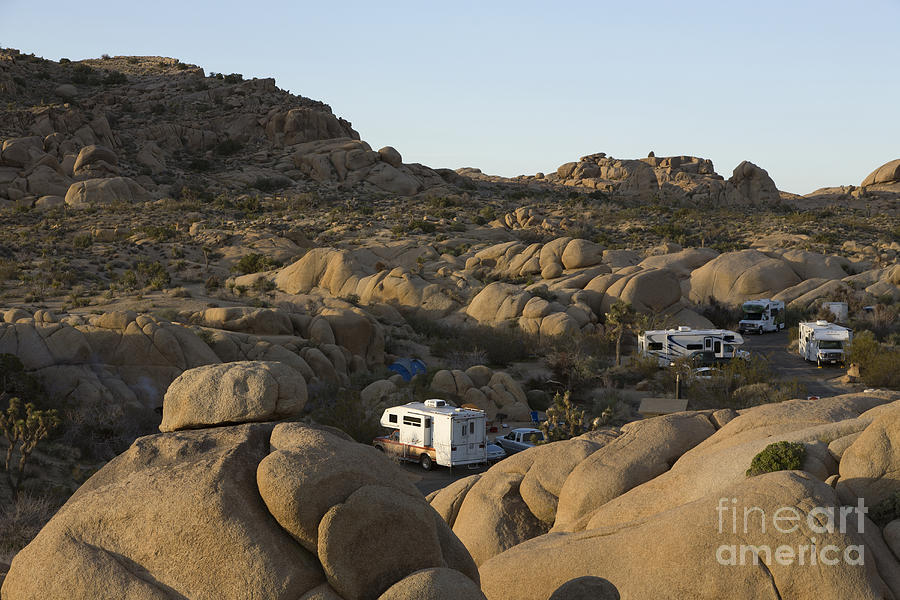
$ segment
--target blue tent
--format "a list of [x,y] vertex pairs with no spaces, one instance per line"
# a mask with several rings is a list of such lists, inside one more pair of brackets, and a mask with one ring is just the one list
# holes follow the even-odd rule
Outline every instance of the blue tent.
[[426,367],[424,362],[418,359],[413,359],[403,358],[396,361],[388,367],[389,370],[399,374],[403,377],[404,381],[409,381],[417,374],[426,372]]

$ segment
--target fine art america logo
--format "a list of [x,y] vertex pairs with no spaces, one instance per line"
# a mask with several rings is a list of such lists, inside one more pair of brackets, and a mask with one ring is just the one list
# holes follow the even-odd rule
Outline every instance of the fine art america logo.
[[716,558],[719,564],[728,566],[758,565],[761,561],[767,565],[777,564],[784,566],[801,565],[836,565],[842,562],[849,565],[865,565],[864,544],[841,546],[818,539],[816,535],[826,536],[833,533],[847,534],[855,530],[859,534],[864,534],[865,515],[868,511],[862,498],[858,499],[858,506],[816,507],[806,512],[792,506],[779,507],[770,516],[762,507],[752,506],[737,508],[738,498],[720,498],[716,508],[719,534],[750,536],[756,534],[773,536],[794,534],[802,528],[807,530],[795,537],[806,542],[798,545],[781,544],[777,546],[745,544],[721,544],[716,551]]

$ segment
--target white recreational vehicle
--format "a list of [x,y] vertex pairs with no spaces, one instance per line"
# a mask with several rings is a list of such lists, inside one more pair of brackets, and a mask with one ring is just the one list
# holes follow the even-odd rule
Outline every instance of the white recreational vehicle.
[[799,353],[806,361],[815,361],[820,368],[824,364],[841,364],[845,363],[847,347],[852,339],[852,330],[823,320],[812,322],[799,322]]
[[638,337],[638,351],[645,356],[652,356],[658,359],[660,366],[668,366],[675,360],[681,358],[692,358],[703,364],[708,364],[725,361],[735,358],[746,358],[748,353],[738,348],[744,341],[740,334],[729,330],[715,329],[693,329],[685,326],[681,326],[676,329],[646,331]]
[[746,301],[742,306],[744,316],[739,323],[739,333],[757,333],[774,332],[785,328],[785,321],[784,317],[785,305],[783,301],[766,299]]
[[428,399],[424,403],[414,402],[386,409],[381,418],[380,425],[394,430],[390,435],[373,439],[373,445],[381,451],[404,460],[420,463],[424,469],[429,470],[435,464],[449,467],[482,463],[486,462],[486,417],[484,411],[451,407],[439,399]]

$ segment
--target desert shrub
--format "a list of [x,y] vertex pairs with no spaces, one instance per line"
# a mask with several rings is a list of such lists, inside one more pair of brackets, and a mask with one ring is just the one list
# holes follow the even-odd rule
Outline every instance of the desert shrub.
[[231,268],[232,272],[237,272],[243,274],[248,274],[271,270],[281,265],[270,257],[256,253],[250,253],[245,255],[235,264]]
[[861,377],[865,384],[869,386],[879,388],[900,389],[900,350],[894,349],[891,350],[885,349],[867,363],[864,369],[861,365]]
[[709,297],[706,303],[699,307],[698,312],[703,316],[710,320],[717,328],[728,329],[732,328],[739,322],[743,315],[743,313],[740,307],[732,307],[721,303],[712,297]]
[[607,368],[601,375],[606,387],[610,388],[614,387],[619,388],[629,385],[633,385],[643,380],[652,378],[658,373],[660,368],[658,361],[655,357],[647,357],[637,354],[633,354],[630,358],[627,364]]
[[882,528],[892,521],[900,519],[900,491],[896,491],[869,509],[868,515],[870,519]]
[[193,158],[189,164],[189,168],[194,171],[203,172],[209,171],[212,165],[211,165],[210,161],[204,158]]
[[208,277],[205,283],[205,289],[209,292],[215,291],[221,287],[221,282],[220,278],[216,275],[212,275]]
[[313,405],[318,405],[311,415],[312,420],[320,424],[335,427],[342,430],[359,443],[370,444],[374,438],[382,434],[383,430],[380,424],[382,410],[378,405],[372,406],[368,405],[361,400],[357,390],[350,390],[343,388],[337,391],[330,387],[318,388],[314,386],[310,392]]
[[90,84],[95,82],[96,75],[90,66],[83,64],[76,64],[72,69],[71,82],[78,84]]
[[90,247],[93,243],[93,239],[90,233],[76,235],[73,239],[73,245],[75,249],[84,249]]
[[224,82],[230,84],[234,84],[242,82],[243,78],[242,74],[236,73],[232,73],[224,76]]
[[431,318],[409,315],[406,320],[416,332],[428,338],[428,344],[435,355],[440,357],[457,356],[461,353],[482,353],[486,358],[487,364],[495,366],[505,366],[513,362],[527,359],[540,345],[539,339],[535,336],[527,334],[517,327],[490,327],[481,325],[471,326],[449,326]]
[[107,85],[116,85],[125,84],[129,81],[126,75],[118,71],[110,71],[103,80],[103,83]]
[[140,261],[137,265],[136,271],[139,281],[143,281],[144,285],[152,289],[159,290],[163,289],[170,284],[171,278],[164,266],[159,262]]
[[34,539],[38,533],[54,514],[57,507],[49,498],[22,493],[16,500],[0,507],[0,560],[9,559]]
[[230,156],[240,151],[244,146],[237,140],[227,138],[216,145],[214,149],[215,153],[224,156]]
[[553,302],[557,300],[557,293],[550,291],[546,285],[539,285],[541,286],[536,286],[529,291],[533,294],[532,295],[543,299],[549,302]]
[[19,266],[16,261],[0,258],[0,281],[10,280],[16,278],[18,274]]
[[152,239],[158,242],[173,240],[176,236],[176,232],[173,227],[164,225],[150,225],[139,228],[140,230]]
[[900,349],[889,347],[878,342],[873,332],[866,330],[858,333],[854,338],[849,347],[849,361],[859,365],[861,378],[865,384],[872,387],[895,388],[900,388]]
[[268,177],[257,177],[250,185],[250,187],[257,189],[263,192],[270,193],[281,189],[285,187],[287,182],[283,179]]
[[780,441],[769,445],[754,457],[746,474],[749,477],[772,472],[786,470],[799,470],[802,466],[806,451],[804,444],[797,442]]
[[274,290],[276,286],[275,282],[271,280],[264,277],[260,277],[255,280],[251,286],[253,290],[259,293],[263,293],[268,292]]
[[42,396],[41,385],[35,377],[26,372],[21,360],[14,354],[0,354],[0,399],[5,395],[18,397],[27,402],[37,402]]
[[565,389],[574,391],[580,389],[599,376],[603,368],[608,364],[606,353],[598,353],[584,344],[576,342],[550,351],[546,356],[547,365],[553,373],[555,379],[563,385]]

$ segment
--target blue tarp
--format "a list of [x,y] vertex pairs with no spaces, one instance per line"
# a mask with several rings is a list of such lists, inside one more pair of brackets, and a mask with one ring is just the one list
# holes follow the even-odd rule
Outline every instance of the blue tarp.
[[388,367],[389,370],[399,374],[403,377],[404,381],[409,381],[417,374],[426,372],[426,367],[424,362],[418,359],[413,359],[403,358],[396,361]]

